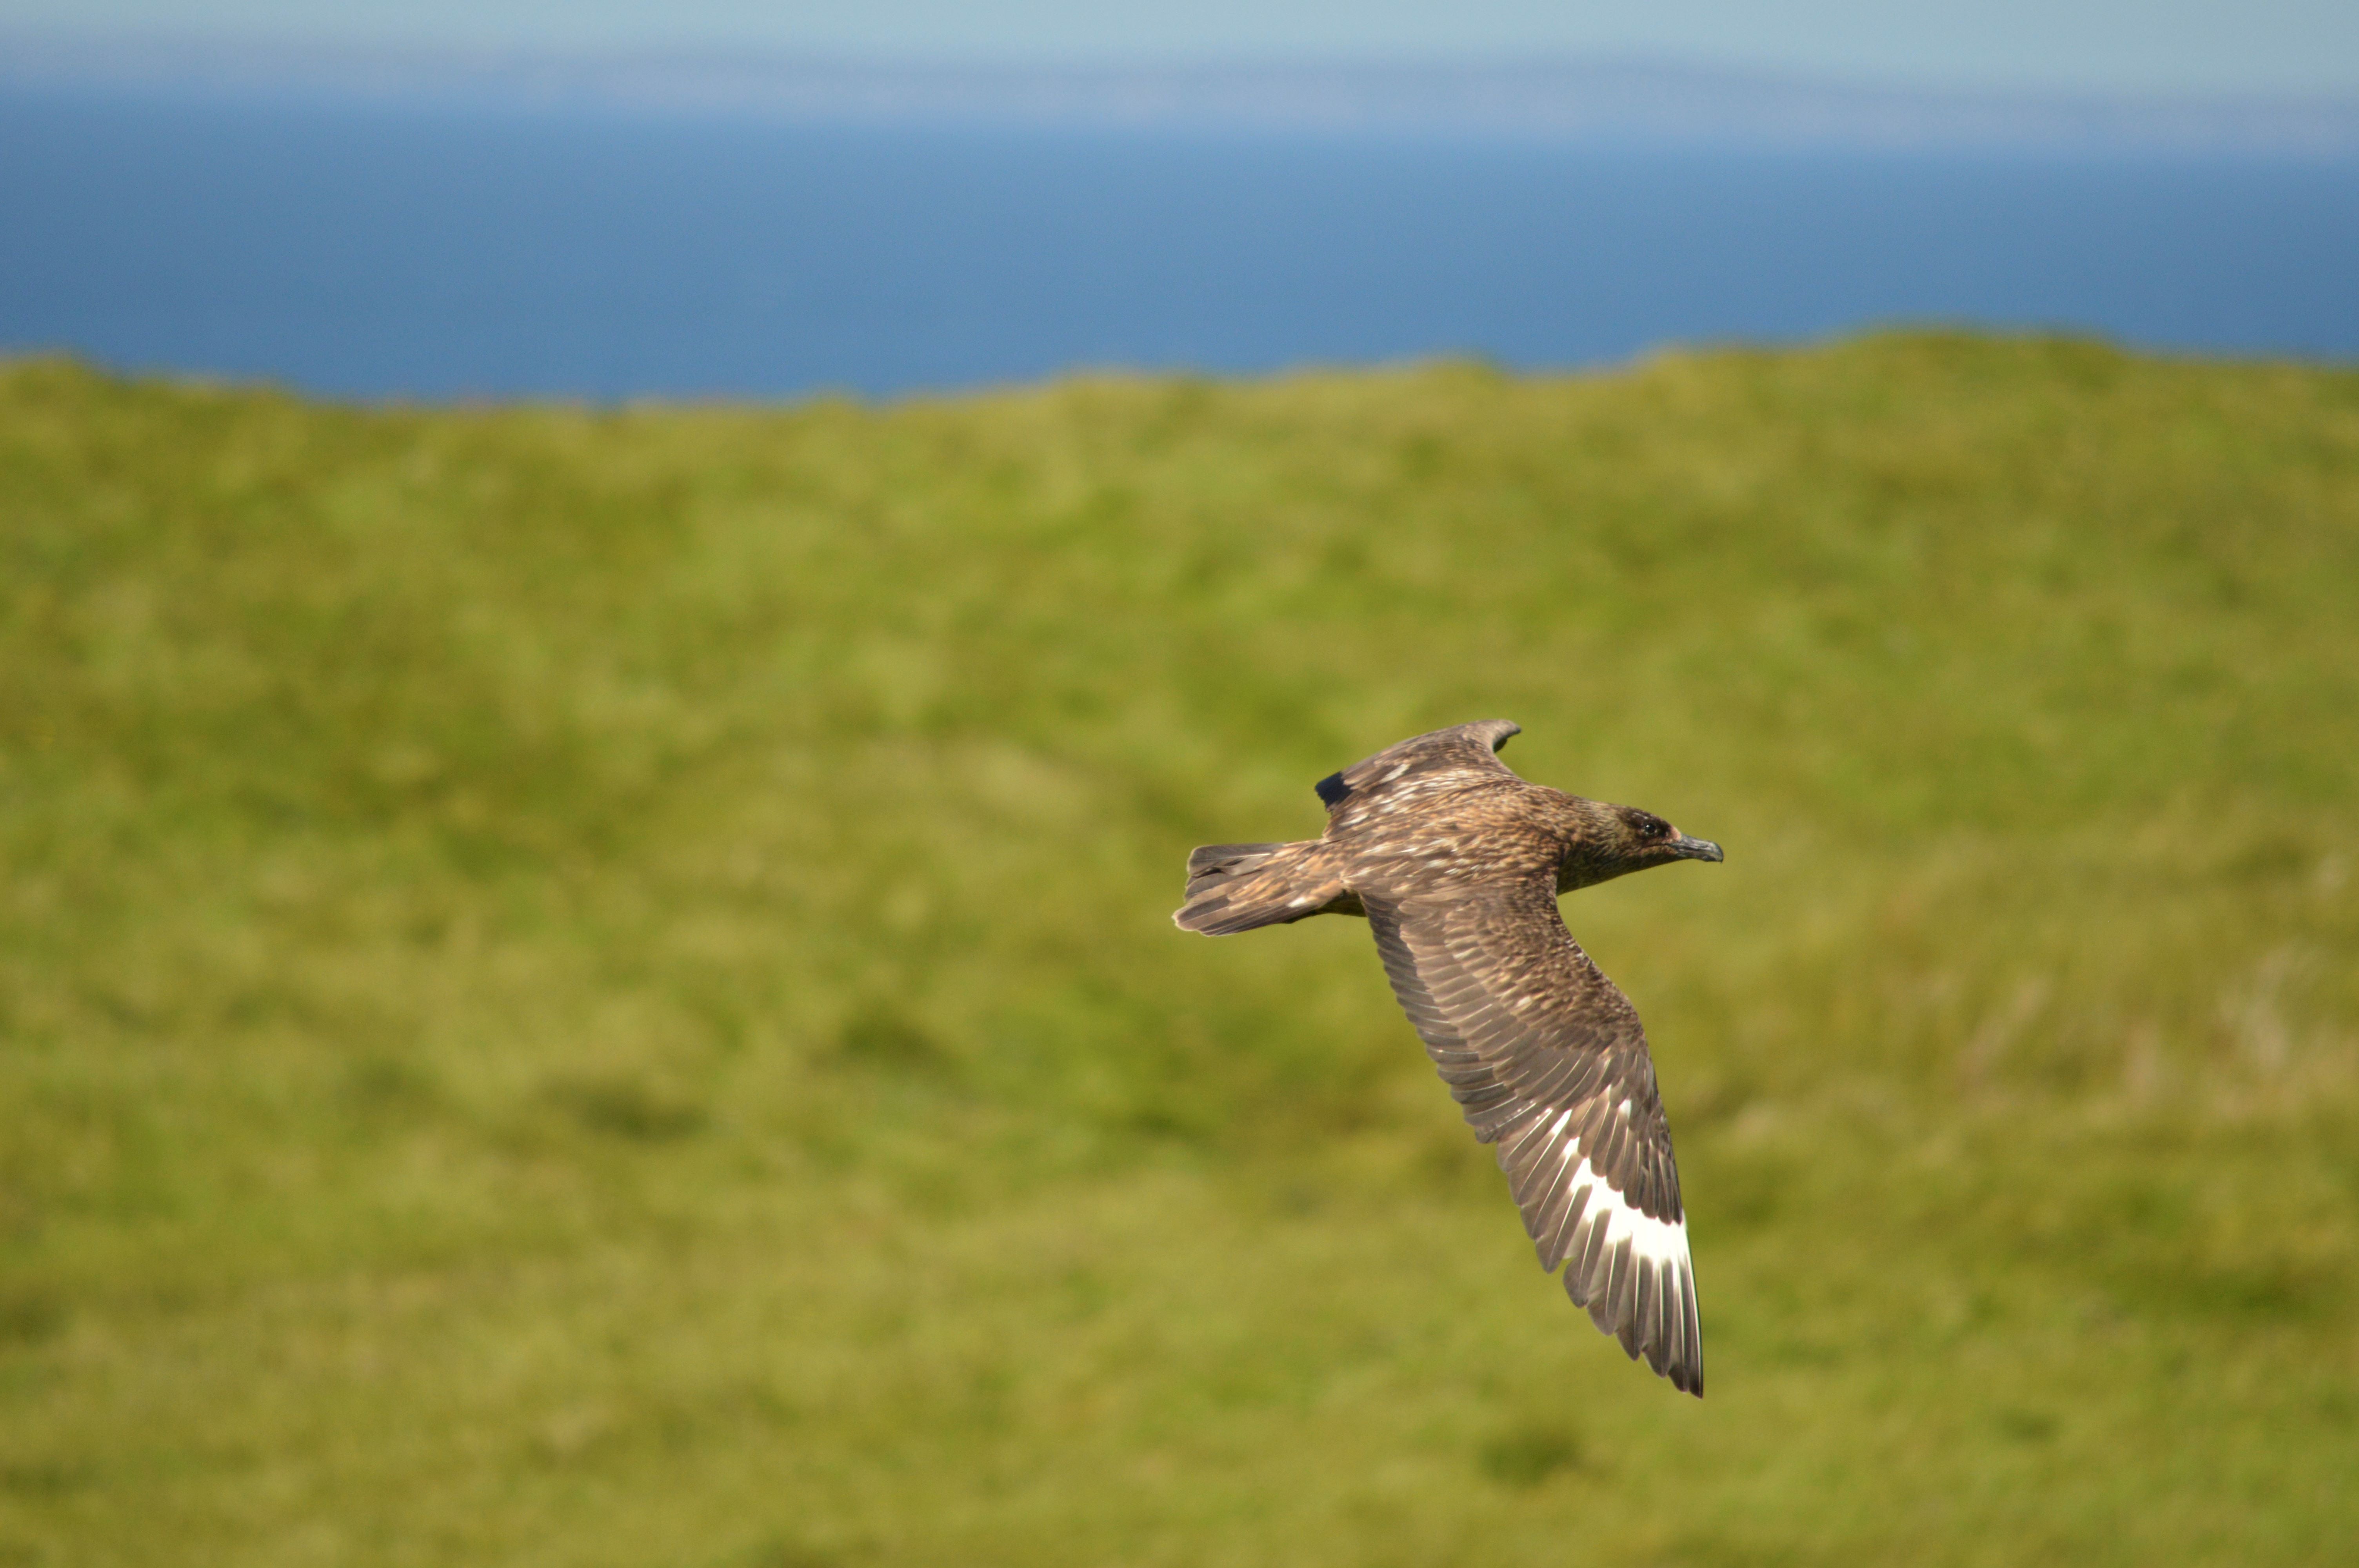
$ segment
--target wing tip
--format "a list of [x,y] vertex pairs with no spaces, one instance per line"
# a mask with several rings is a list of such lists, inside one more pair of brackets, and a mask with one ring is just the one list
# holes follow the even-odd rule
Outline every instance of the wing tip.
[[1338,771],[1319,781],[1313,787],[1321,803],[1331,809],[1353,793],[1344,781],[1343,772]]
[[1631,1361],[1641,1361],[1680,1392],[1703,1398],[1703,1370],[1692,1267],[1685,1261],[1636,1256],[1627,1237],[1600,1246],[1598,1237],[1606,1228],[1593,1219],[1569,1226],[1560,1284],[1573,1305],[1585,1311],[1598,1330],[1619,1344]]
[[1464,728],[1484,736],[1495,754],[1502,751],[1509,739],[1522,732],[1520,725],[1506,719],[1475,721]]

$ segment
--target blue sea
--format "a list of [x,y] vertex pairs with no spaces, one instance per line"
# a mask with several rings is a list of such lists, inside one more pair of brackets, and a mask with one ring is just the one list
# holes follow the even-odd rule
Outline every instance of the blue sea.
[[118,368],[277,381],[317,393],[366,398],[798,396],[825,388],[876,396],[1027,380],[1083,366],[1232,373],[1466,354],[1527,368],[1595,366],[1669,343],[1797,341],[1897,322],[2075,332],[2177,352],[2359,360],[2359,161],[2292,156],[1786,153],[1433,136],[815,126],[589,113],[512,113],[13,91],[0,97],[0,353],[62,349]]

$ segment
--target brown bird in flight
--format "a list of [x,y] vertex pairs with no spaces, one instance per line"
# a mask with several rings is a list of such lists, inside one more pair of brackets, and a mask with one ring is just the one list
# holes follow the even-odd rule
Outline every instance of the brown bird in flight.
[[1723,850],[1643,810],[1589,800],[1522,781],[1494,754],[1520,727],[1489,719],[1408,739],[1317,784],[1329,823],[1317,841],[1206,846],[1190,854],[1185,902],[1173,919],[1181,928],[1215,936],[1328,913],[1367,917],[1395,992],[1480,1141],[1494,1143],[1544,1270],[1565,1263],[1562,1283],[1572,1302],[1679,1390],[1701,1396],[1702,1372],[1696,1295],[1671,1142],[1641,1023],[1630,1002],[1571,938],[1556,907],[1559,894],[1676,860],[1723,860]]

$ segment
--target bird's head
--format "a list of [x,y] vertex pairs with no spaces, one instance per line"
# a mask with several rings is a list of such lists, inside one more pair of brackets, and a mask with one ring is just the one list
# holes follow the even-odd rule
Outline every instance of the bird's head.
[[1559,875],[1560,892],[1592,885],[1628,873],[1680,860],[1723,861],[1724,854],[1718,844],[1682,834],[1665,819],[1645,809],[1575,798],[1572,828]]

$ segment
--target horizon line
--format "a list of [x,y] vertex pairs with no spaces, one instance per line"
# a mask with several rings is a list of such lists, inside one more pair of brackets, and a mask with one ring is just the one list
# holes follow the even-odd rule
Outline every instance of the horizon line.
[[979,59],[689,46],[658,49],[511,44],[382,43],[180,34],[125,36],[0,27],[0,90],[59,89],[250,99],[331,97],[372,104],[616,113],[773,123],[1484,135],[1548,140],[1909,150],[2225,151],[2338,157],[2359,154],[2359,94],[2151,92],[1894,82],[1654,52],[1565,50],[1538,55],[1240,54],[1159,59]]

